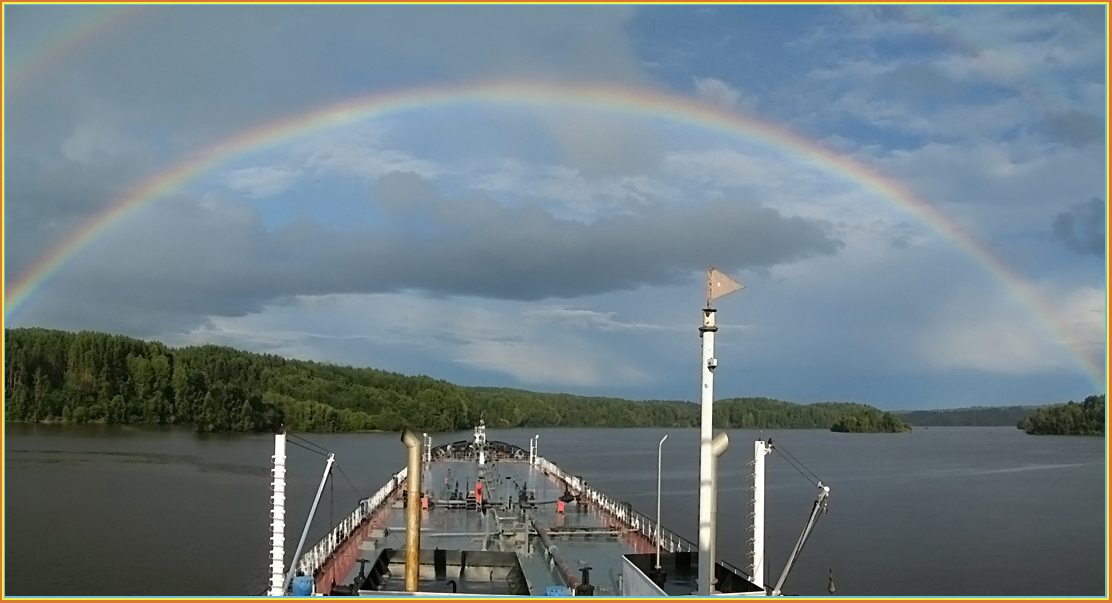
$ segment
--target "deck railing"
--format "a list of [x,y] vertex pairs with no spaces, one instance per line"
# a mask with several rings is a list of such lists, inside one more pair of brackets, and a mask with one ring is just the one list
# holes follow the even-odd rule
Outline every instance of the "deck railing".
[[306,575],[311,576],[322,567],[332,554],[362,525],[365,520],[379,510],[389,499],[394,492],[404,484],[408,468],[402,468],[383,486],[371,497],[361,500],[353,511],[343,520],[335,526],[311,549],[303,555],[297,565],[297,569]]
[[[656,521],[633,509],[629,503],[619,502],[608,495],[589,486],[580,477],[569,474],[543,457],[537,457],[536,465],[548,474],[553,475],[565,483],[573,494],[581,494],[589,501],[627,526],[643,535],[651,543],[656,543]],[[669,552],[698,552],[699,548],[697,544],[661,526],[660,531],[660,545],[662,550]],[[719,561],[720,564],[737,574],[748,578],[750,574],[741,570],[726,561]]]
[[[323,567],[333,553],[362,525],[365,520],[380,509],[396,491],[404,485],[408,468],[403,468],[372,496],[359,502],[349,516],[336,525],[311,549],[303,555],[297,565],[297,569],[310,576]],[[578,476],[571,475],[546,459],[538,456],[535,463],[543,471],[558,478],[575,494],[582,496],[629,528],[640,533],[651,543],[656,543],[656,521],[632,509],[631,505],[616,500],[604,493],[593,488]],[[660,526],[660,545],[662,550],[669,552],[698,552],[698,545],[668,529]],[[749,577],[749,574],[724,561],[718,562],[738,575]]]

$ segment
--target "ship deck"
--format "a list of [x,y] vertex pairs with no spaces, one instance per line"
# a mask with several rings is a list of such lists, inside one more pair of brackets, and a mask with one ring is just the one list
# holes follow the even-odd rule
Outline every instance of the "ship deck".
[[[484,441],[482,447],[463,441],[425,450],[421,464],[420,533],[417,593],[405,592],[405,561],[408,538],[405,487],[410,476],[404,469],[299,561],[299,567],[313,578],[315,591],[321,594],[373,596],[430,595],[584,596],[680,596],[694,594],[698,562],[697,547],[632,509],[630,505],[613,499],[551,463],[509,443]],[[752,584],[742,572],[724,563],[715,563],[716,592],[747,595],[764,594],[764,590]],[[657,571],[656,540],[659,533],[661,552]]]
[[[472,459],[438,460],[426,464],[423,476],[420,544],[422,552],[421,592],[450,593],[454,585],[459,593],[519,594],[503,588],[510,572],[503,566],[506,556],[471,554],[470,562],[462,563],[458,551],[514,554],[530,596],[544,595],[552,586],[566,587],[569,580],[581,579],[581,568],[589,568],[589,580],[598,596],[619,594],[622,555],[650,551],[653,545],[638,532],[621,525],[595,506],[568,501],[561,505],[559,498],[569,496],[564,484],[538,467],[520,459],[496,459],[481,465]],[[372,573],[375,562],[385,555],[383,579],[376,584],[360,584],[359,591],[403,591],[404,552],[407,536],[404,500],[400,497],[388,507],[379,527],[368,531],[359,544],[364,574]],[[360,563],[355,562],[338,584],[353,584],[361,571]],[[476,484],[481,484],[481,504],[475,499]],[[446,552],[438,569],[436,549]]]

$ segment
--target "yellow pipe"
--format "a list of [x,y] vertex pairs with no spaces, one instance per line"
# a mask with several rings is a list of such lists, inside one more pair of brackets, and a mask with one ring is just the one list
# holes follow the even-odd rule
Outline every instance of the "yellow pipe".
[[419,573],[421,514],[420,504],[422,476],[421,478],[422,461],[421,457],[422,441],[407,429],[403,431],[401,438],[408,450],[407,487],[407,504],[406,525],[407,533],[405,579],[405,591],[410,592],[419,592]]

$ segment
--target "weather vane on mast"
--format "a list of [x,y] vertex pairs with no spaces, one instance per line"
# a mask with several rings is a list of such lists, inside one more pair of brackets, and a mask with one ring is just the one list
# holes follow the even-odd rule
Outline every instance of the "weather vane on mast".
[[706,308],[710,309],[712,300],[740,290],[744,288],[742,284],[713,267],[708,268],[707,295],[707,303]]

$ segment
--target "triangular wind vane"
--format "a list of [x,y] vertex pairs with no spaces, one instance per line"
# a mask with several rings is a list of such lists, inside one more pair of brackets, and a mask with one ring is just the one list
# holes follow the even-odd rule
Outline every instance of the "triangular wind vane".
[[708,270],[708,308],[711,301],[744,288],[742,284],[713,267]]

